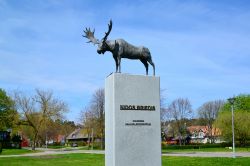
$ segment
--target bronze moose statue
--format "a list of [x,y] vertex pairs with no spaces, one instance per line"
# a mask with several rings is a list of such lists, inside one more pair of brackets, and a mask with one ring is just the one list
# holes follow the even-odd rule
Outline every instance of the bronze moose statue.
[[85,35],[82,36],[85,37],[89,39],[88,43],[92,42],[94,44],[98,44],[98,46],[97,50],[98,54],[103,54],[107,51],[110,51],[113,55],[116,65],[116,72],[121,72],[121,58],[136,59],[140,60],[144,65],[146,69],[146,75],[148,75],[148,63],[152,65],[153,69],[153,75],[155,75],[155,66],[152,60],[152,58],[149,49],[143,46],[137,47],[129,43],[122,39],[111,40],[107,40],[108,37],[112,29],[112,19],[108,25],[108,32],[105,32],[105,36],[101,40],[95,39],[94,34],[95,30],[91,31],[90,28],[86,28],[85,32],[84,30]]

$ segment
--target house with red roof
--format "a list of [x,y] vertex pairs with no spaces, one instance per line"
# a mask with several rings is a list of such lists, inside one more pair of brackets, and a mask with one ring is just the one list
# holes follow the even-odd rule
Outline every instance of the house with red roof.
[[189,126],[191,127],[187,127],[188,132],[190,133],[190,137],[191,139],[190,143],[209,143],[213,142],[211,141],[212,137],[215,141],[215,143],[220,143],[221,141],[220,137],[221,135],[221,131],[217,128],[213,127],[212,130],[207,126]]

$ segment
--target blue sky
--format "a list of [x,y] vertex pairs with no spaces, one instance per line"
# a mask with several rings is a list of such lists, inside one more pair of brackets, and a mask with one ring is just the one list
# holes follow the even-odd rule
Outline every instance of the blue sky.
[[[194,110],[207,101],[219,99],[225,99],[241,93],[250,93],[250,5],[248,1],[222,0],[218,1],[212,0],[175,0],[149,1],[145,0],[137,1],[128,1],[66,0],[0,0],[0,87],[9,92],[17,89],[29,93],[33,93],[35,88],[53,91],[55,95],[68,103],[70,110],[66,117],[70,120],[78,120],[81,110],[88,104],[92,94],[96,89],[104,87],[104,78],[115,70],[115,64],[111,54],[100,55],[96,53],[96,46],[86,43],[87,39],[81,36],[85,27],[95,28],[97,38],[102,38],[107,28],[108,21],[112,18],[113,26],[109,39],[123,38],[134,45],[143,45],[149,48],[156,66],[156,75],[161,77],[161,88],[165,89],[164,94],[168,103],[179,97],[189,97]],[[145,67],[138,61],[122,60],[122,73],[145,74]],[[152,74],[151,65],[148,73]]]

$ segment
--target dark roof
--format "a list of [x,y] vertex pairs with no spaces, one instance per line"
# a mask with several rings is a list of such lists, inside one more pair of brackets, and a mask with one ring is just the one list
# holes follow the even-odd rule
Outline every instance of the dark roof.
[[88,138],[87,134],[84,134],[83,130],[79,128],[80,129],[77,129],[70,134],[68,134],[70,135],[66,137],[67,140],[74,139],[79,139]]

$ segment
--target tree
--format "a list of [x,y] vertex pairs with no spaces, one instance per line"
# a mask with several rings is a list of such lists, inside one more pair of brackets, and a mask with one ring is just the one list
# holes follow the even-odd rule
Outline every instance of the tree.
[[105,119],[104,100],[104,88],[103,90],[102,88],[95,91],[90,102],[90,105],[81,113],[83,124],[89,136],[93,129],[95,133],[93,134],[97,137],[100,138],[101,142],[100,143],[101,149],[104,149],[104,144],[105,130],[104,117]]
[[104,108],[105,106],[105,102],[104,89],[101,88],[101,89],[96,90],[92,97],[91,103],[91,107],[90,108],[93,112],[93,113],[96,118],[97,132],[99,137],[101,141],[101,149],[104,149],[104,145],[105,131],[105,112]]
[[166,104],[165,100],[166,100],[164,95],[164,91],[166,90],[162,89],[160,91],[160,118],[162,123],[164,123],[166,121],[167,115],[167,111]]
[[165,99],[166,101],[164,94],[165,90],[163,89],[161,89],[160,92],[160,111],[161,127],[161,134],[162,140],[166,140],[168,130],[167,123],[167,119],[169,118],[168,113],[168,109],[166,108],[166,104]]
[[[237,110],[241,110],[248,111],[249,113],[250,109],[250,94],[242,94],[235,97],[234,105],[234,109]],[[227,101],[223,107],[222,106],[222,111],[231,111],[231,104],[228,102]]]
[[13,100],[8,96],[4,90],[0,88],[0,130],[6,130],[10,128],[16,127],[16,124],[18,120],[18,114],[15,108],[15,104]]
[[63,118],[63,113],[64,113],[68,111],[67,105],[62,101],[53,97],[53,93],[48,91],[36,90],[36,95],[29,97],[26,96],[20,93],[16,93],[15,96],[16,105],[19,111],[21,112],[23,120],[22,125],[27,125],[31,127],[32,129],[32,134],[31,132],[33,142],[32,149],[35,150],[36,144],[38,142],[38,138],[39,138],[44,141],[46,136],[42,134],[44,130],[46,134],[48,122],[52,120],[54,121],[57,119]]
[[[242,111],[243,110],[238,110],[234,112],[234,128],[235,140],[238,141],[241,146],[245,146],[247,142],[250,138],[250,132],[249,128],[250,124],[250,112]],[[231,112],[230,112],[225,111],[220,113],[217,120],[216,121],[216,127],[217,125],[220,129],[225,140],[232,141],[232,119]]]
[[[235,138],[237,142],[238,140],[241,146],[245,146],[248,139],[249,141],[250,137],[250,132],[249,128],[250,124],[250,95],[240,95],[235,97],[234,106],[234,124]],[[225,139],[231,141],[232,137],[232,123],[231,104],[227,101],[219,113],[219,115],[217,119],[216,120],[215,124],[221,131],[224,138]]]
[[[175,121],[176,126],[178,134],[179,142],[180,145],[182,145],[182,141],[185,137],[186,133],[186,126],[185,119],[186,119],[191,115],[192,111],[192,107],[189,100],[186,98],[179,98],[175,100],[169,105],[169,108],[168,108],[172,116]],[[185,145],[185,140],[184,143]]]
[[214,129],[213,124],[215,120],[218,116],[219,111],[222,107],[224,105],[224,101],[220,100],[216,100],[214,101],[210,101],[203,104],[198,110],[198,112],[199,116],[204,123],[205,123],[208,128],[209,136],[212,143],[216,142],[215,141],[215,139],[213,135],[213,131],[215,128]]
[[67,136],[71,133],[76,129],[76,125],[75,125],[74,121],[70,121],[66,120],[62,121],[64,120],[57,119],[56,122],[58,124],[60,124],[60,134]]
[[93,145],[94,138],[93,140],[94,135],[93,135],[94,133],[92,132],[97,131],[98,126],[96,122],[97,119],[94,114],[93,111],[88,108],[84,108],[86,109],[80,113],[83,115],[81,115],[84,128],[84,131],[87,133],[88,137],[88,148],[90,148],[90,143],[91,141]]

